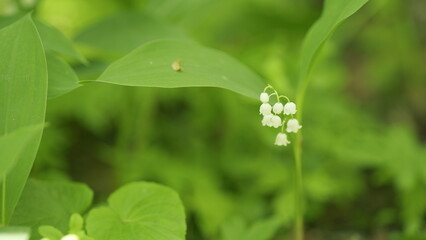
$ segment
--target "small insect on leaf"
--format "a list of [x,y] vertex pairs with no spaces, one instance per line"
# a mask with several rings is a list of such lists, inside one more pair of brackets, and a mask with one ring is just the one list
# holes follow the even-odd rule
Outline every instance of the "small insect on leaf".
[[178,59],[174,62],[173,62],[171,66],[174,71],[182,71],[183,69],[180,64],[181,60],[182,59]]

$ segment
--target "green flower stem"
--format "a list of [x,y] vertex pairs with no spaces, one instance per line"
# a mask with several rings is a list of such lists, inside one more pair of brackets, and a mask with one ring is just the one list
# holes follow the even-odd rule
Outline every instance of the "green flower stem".
[[[300,131],[296,134],[294,146],[295,175],[295,190],[296,212],[294,235],[295,240],[304,240],[304,194],[303,179],[302,156],[302,134]],[[309,83],[310,72],[308,72],[302,82],[298,89],[296,98],[296,102],[298,106],[298,110],[296,116],[299,122],[302,124],[303,103],[305,94]]]

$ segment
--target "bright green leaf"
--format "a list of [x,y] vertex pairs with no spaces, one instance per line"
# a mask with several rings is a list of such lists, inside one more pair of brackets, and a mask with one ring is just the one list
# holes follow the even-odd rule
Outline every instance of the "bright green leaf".
[[[54,226],[63,232],[67,232],[70,218],[73,213],[83,213],[91,205],[93,194],[90,188],[83,184],[78,183],[56,182],[45,182],[34,180],[30,180],[27,184],[10,222],[15,225],[30,226],[33,228],[33,237],[38,237],[37,228],[42,225],[50,225]],[[74,218],[73,225],[79,225]]]
[[73,69],[69,66],[70,65],[58,57],[52,54],[47,54],[47,64],[49,76],[48,77],[48,97],[49,99],[57,97],[71,91],[80,86],[77,82],[78,82],[78,78],[76,74]]
[[338,25],[361,8],[369,0],[326,0],[325,3],[322,15],[309,30],[302,47],[300,74],[300,81],[306,82],[309,73],[315,61],[316,57],[324,44],[330,37]]
[[164,22],[149,16],[143,13],[127,12],[106,19],[85,30],[76,39],[76,41],[93,47],[103,52],[118,56],[123,56],[141,45],[150,41],[161,39],[187,39],[186,35],[179,29],[171,26]]
[[50,240],[60,240],[63,235],[63,234],[61,231],[54,227],[50,226],[40,226],[38,230],[39,234],[44,237],[49,239]]
[[[36,28],[29,14],[20,20],[11,25],[0,30],[0,136],[5,135],[23,127],[43,124],[45,116],[47,92],[47,71],[45,58],[42,44]],[[0,194],[2,222],[8,222],[18,201],[32,166],[40,141],[42,133],[42,129],[40,129],[26,146],[15,165],[10,170],[2,186],[2,190]]]
[[181,202],[177,194],[172,190],[168,188],[154,183],[137,182],[126,185],[115,192],[108,199],[108,207],[101,207],[93,209],[90,213],[87,220],[87,227],[88,235],[96,239],[109,240],[121,239],[132,240],[181,240],[185,239],[186,228],[184,210]]
[[77,232],[82,230],[83,229],[84,221],[81,215],[79,214],[74,213],[73,215],[72,213],[69,223],[69,231],[72,232]]
[[[100,77],[98,81],[120,85],[169,88],[184,87],[216,87],[228,89],[241,94],[257,99],[259,94],[265,86],[261,78],[245,66],[229,56],[219,51],[207,48],[191,42],[172,40],[159,40],[142,46],[110,65]],[[171,65],[179,59],[181,59],[180,65],[183,69],[179,71],[174,70]]]
[[38,125],[32,126],[22,128],[14,131],[6,135],[0,136],[0,183],[2,182],[2,178],[6,175],[8,171],[15,163],[28,142],[32,140],[42,129],[44,125]]

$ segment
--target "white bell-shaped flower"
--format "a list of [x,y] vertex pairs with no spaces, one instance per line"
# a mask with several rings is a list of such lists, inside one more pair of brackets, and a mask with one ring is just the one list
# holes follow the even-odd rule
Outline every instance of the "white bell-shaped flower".
[[274,114],[271,120],[271,123],[272,127],[277,128],[281,126],[282,126],[282,121],[280,117],[275,115]]
[[273,111],[275,114],[279,114],[283,111],[284,107],[282,103],[278,102],[274,104],[273,107]]
[[259,113],[263,115],[267,115],[271,114],[272,108],[272,106],[268,103],[263,103],[260,107],[259,112],[261,112]]
[[273,115],[271,114],[267,114],[269,115],[264,115],[263,119],[262,120],[262,125],[265,126],[270,126],[268,127],[272,126],[272,119]]
[[287,123],[287,127],[286,131],[288,132],[292,132],[297,133],[300,128],[302,128],[302,127],[299,123],[297,119],[289,119]]
[[289,142],[291,141],[288,141],[287,135],[284,133],[278,133],[278,135],[276,137],[275,141],[275,145],[280,146],[286,146],[291,143]]
[[296,108],[296,104],[292,102],[289,102],[285,104],[284,109],[284,114],[288,115],[295,114],[297,112]]
[[260,101],[263,103],[268,103],[269,101],[269,95],[266,93],[264,92],[260,94]]
[[77,235],[73,234],[69,234],[64,236],[60,239],[63,240],[80,240],[80,239]]

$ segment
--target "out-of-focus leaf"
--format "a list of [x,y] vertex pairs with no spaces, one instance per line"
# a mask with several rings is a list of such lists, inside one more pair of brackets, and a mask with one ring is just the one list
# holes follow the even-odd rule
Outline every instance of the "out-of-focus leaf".
[[44,225],[51,225],[64,232],[68,232],[68,221],[73,213],[83,213],[92,204],[93,193],[90,188],[84,184],[63,182],[46,182],[34,180],[29,180],[18,203],[14,214],[11,220],[11,224],[22,226],[32,226],[32,239],[36,239],[40,238],[37,232],[38,227]]
[[230,220],[226,222],[222,228],[222,239],[225,240],[270,240],[274,235],[278,229],[281,222],[276,218],[261,220],[256,222],[251,226],[249,228],[243,218],[235,217]]
[[14,131],[6,135],[0,136],[0,183],[2,182],[3,176],[7,175],[8,170],[12,168],[15,163],[28,142],[32,140],[42,129],[44,125],[36,125],[22,128]]
[[52,54],[47,54],[46,58],[47,62],[48,72],[48,97],[49,99],[57,97],[71,91],[80,86],[78,83],[78,77],[74,71],[69,65],[69,64],[64,61],[58,57]]
[[[40,37],[43,43],[43,46],[46,52],[55,52],[60,54],[77,60],[85,64],[87,61],[74,47],[72,42],[66,37],[57,29],[46,24],[38,20],[34,20],[34,22],[40,35]],[[24,16],[20,14],[4,17],[0,17],[0,28],[5,27],[13,23],[19,19]]]
[[186,228],[184,210],[181,202],[177,194],[172,190],[166,187],[154,183],[136,182],[127,185],[114,192],[108,199],[108,207],[101,207],[93,209],[90,213],[87,220],[87,228],[88,234],[96,239],[111,240],[116,239],[137,240],[141,239],[148,240],[181,240],[185,239]]
[[[254,73],[248,68],[229,56],[219,51],[207,48],[191,42],[172,40],[161,40],[149,43],[140,47],[124,57],[111,64],[99,78],[97,82],[102,82],[130,86],[159,87],[167,88],[186,87],[215,87],[224,88],[253,98],[257,98],[259,93],[262,91],[265,85],[259,76]],[[180,59],[181,70],[179,71],[172,68],[172,64]]]
[[[43,124],[45,116],[47,93],[47,68],[42,44],[36,28],[30,16],[31,15],[27,15],[13,24],[0,30],[0,131],[0,135],[5,135],[21,128],[34,125]],[[2,186],[3,190],[0,194],[0,199],[4,200],[3,205],[6,207],[1,209],[3,218],[2,223],[8,223],[14,210],[25,184],[34,161],[39,145],[42,133],[42,128],[35,135],[27,144],[14,167],[11,168]]]
[[141,45],[150,41],[161,39],[188,39],[184,33],[179,29],[172,26],[164,22],[149,16],[143,13],[125,12],[104,20],[87,29],[76,38],[77,41],[93,47],[103,52],[103,54],[108,53],[113,55],[122,56]]
[[324,44],[330,37],[338,25],[361,8],[369,0],[347,0],[343,1],[339,0],[326,0],[325,3],[322,15],[309,30],[306,36],[302,47],[301,60],[301,65],[299,75],[299,80],[306,83],[308,75],[315,61],[316,57]]
[[56,52],[65,56],[73,58],[85,64],[87,61],[74,47],[72,42],[66,37],[57,29],[39,21],[35,21],[38,30],[44,46],[46,52],[53,51],[51,52]]

